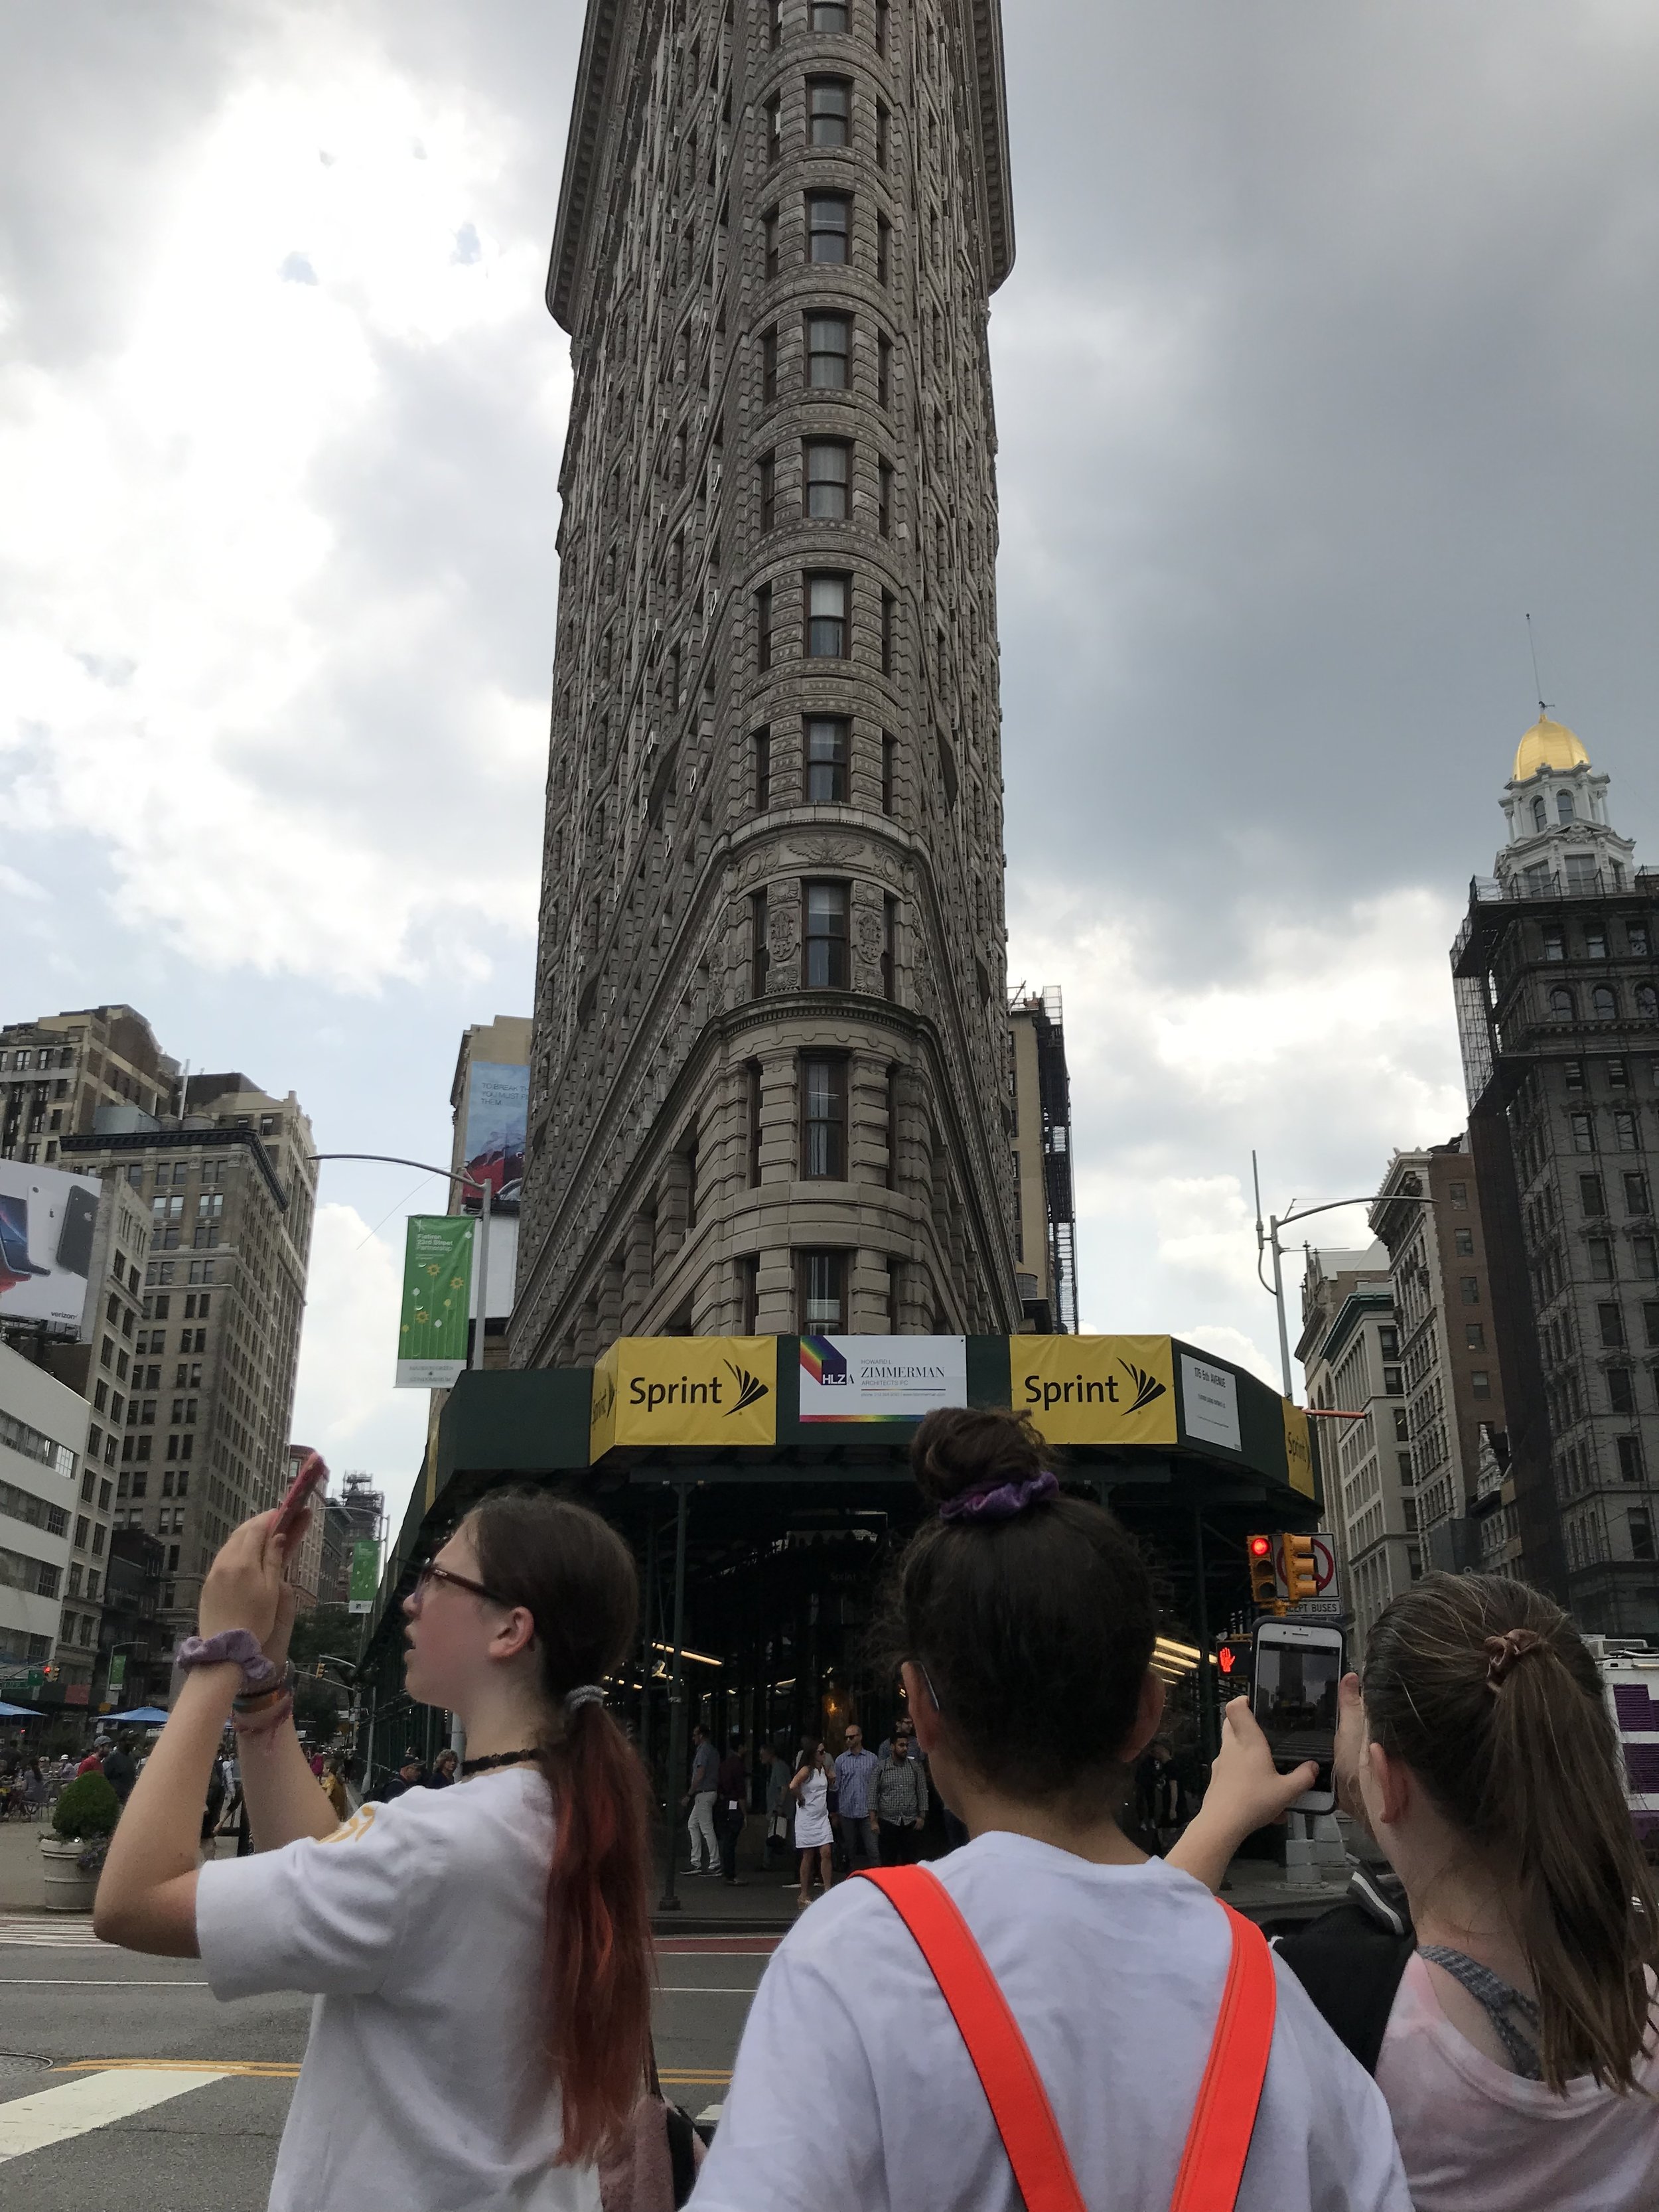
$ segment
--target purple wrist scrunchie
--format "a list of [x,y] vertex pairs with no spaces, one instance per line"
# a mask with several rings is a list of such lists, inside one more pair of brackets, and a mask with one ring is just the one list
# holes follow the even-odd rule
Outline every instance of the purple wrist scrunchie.
[[1060,1486],[1054,1474],[1045,1470],[1030,1479],[1017,1482],[1006,1481],[970,1489],[946,1500],[939,1509],[939,1518],[946,1522],[969,1520],[979,1524],[1011,1520],[1040,1500],[1058,1493]]

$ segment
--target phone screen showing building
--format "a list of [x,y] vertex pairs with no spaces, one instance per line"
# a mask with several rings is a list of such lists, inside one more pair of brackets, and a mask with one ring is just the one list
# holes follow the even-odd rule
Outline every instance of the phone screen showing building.
[[1328,1767],[1333,1754],[1341,1654],[1335,1649],[1259,1644],[1255,1654],[1253,1711],[1273,1747],[1276,1764],[1285,1770],[1310,1759]]

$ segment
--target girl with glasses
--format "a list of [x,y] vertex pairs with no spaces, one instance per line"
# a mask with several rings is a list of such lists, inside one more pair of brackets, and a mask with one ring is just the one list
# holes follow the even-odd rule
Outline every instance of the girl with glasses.
[[[409,1695],[454,1714],[466,1733],[461,1785],[364,1805],[343,1826],[298,1746],[283,1668],[295,1601],[283,1569],[305,1527],[278,1540],[269,1512],[243,1525],[222,1548],[202,1587],[198,1636],[180,1647],[185,1680],[112,1844],[94,1916],[99,1936],[142,1952],[201,1958],[221,1999],[295,1990],[319,1997],[269,2199],[272,2212],[320,2212],[394,2203],[406,2212],[599,2212],[597,2154],[621,2136],[639,2096],[650,2046],[646,1780],[605,1705],[600,1683],[632,1647],[639,1600],[634,1562],[619,1536],[592,1512],[546,1494],[501,1492],[483,1500],[428,1567],[405,1605]],[[235,1724],[257,1855],[195,1868],[195,1832],[221,1730]]]

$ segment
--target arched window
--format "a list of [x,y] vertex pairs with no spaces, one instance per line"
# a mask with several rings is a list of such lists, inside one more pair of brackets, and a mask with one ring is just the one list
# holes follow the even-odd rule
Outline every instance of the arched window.
[[1546,805],[1542,796],[1534,797],[1532,806],[1533,821],[1534,830],[1541,832],[1547,827],[1547,820]]
[[1615,1020],[1618,1015],[1618,1006],[1614,991],[1608,986],[1599,986],[1593,991],[1593,1006],[1595,1019],[1609,1021]]
[[1573,794],[1570,790],[1563,789],[1557,793],[1557,806],[1558,820],[1563,823],[1571,823],[1577,817]]
[[1659,1020],[1659,990],[1650,984],[1638,984],[1636,988],[1636,1006],[1638,1018],[1645,1021]]
[[1570,1021],[1575,1018],[1575,1007],[1572,992],[1565,988],[1558,987],[1550,993],[1550,1003],[1552,1014],[1556,1019]]

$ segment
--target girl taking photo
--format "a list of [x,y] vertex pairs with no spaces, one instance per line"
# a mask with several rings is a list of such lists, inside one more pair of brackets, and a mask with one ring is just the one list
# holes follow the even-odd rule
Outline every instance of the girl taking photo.
[[[1398,1879],[1387,1886],[1357,1877],[1349,1899],[1282,1950],[1349,2045],[1371,2066],[1391,2111],[1417,2212],[1650,2212],[1659,2202],[1659,1908],[1628,1812],[1620,1754],[1594,1661],[1565,1614],[1541,1593],[1502,1577],[1431,1574],[1392,1601],[1369,1632],[1363,1675],[1342,1682],[1335,1771],[1345,1807],[1368,1826]],[[1174,1855],[1213,1882],[1253,1819],[1247,1759],[1232,1759]],[[1256,1761],[1272,1763],[1251,1723]]]
[[[1027,2202],[1012,2163],[1023,2136],[1000,2128],[988,2093],[1013,2076],[970,2056],[966,2034],[1008,2019],[1019,2112],[1048,2116],[1048,2172],[1062,2170],[1073,2191],[1046,2197],[1097,2212],[1162,2212],[1175,2201],[1214,2211],[1223,2198],[1176,2194],[1237,1946],[1248,1952],[1261,2066],[1226,2204],[1261,2212],[1412,2212],[1382,2099],[1252,1929],[1247,1941],[1200,1883],[1130,1845],[1117,1822],[1134,1763],[1159,1726],[1163,1689],[1151,1666],[1158,1617],[1148,1572],[1122,1529],[1102,1507],[1063,1495],[1030,1426],[1008,1413],[935,1411],[918,1428],[911,1463],[931,1514],[900,1561],[891,1608],[891,1650],[933,1782],[968,1827],[970,1841],[935,1864],[848,1881],[797,1923],[768,1966],[744,2033],[720,2129],[693,2200],[698,2212],[818,2212],[830,2204],[878,2212],[1018,2212]],[[989,1978],[961,2012],[947,1998],[896,1894],[957,1932],[947,1978],[965,1960]],[[1308,1781],[1304,1771],[1260,1788],[1258,1820],[1281,1810]],[[779,2159],[784,2143],[810,2143],[810,2158]]]
[[[404,1605],[410,1696],[455,1713],[467,1732],[462,1785],[363,1807],[342,1827],[299,1746],[281,1674],[295,1603],[269,1512],[235,1530],[213,1562],[200,1595],[199,1637],[180,1648],[186,1678],[111,1845],[94,1913],[98,1936],[142,1952],[202,1958],[220,1999],[294,1990],[320,1998],[277,2160],[271,2212],[331,2212],[394,2203],[408,2212],[599,2212],[598,2152],[620,2134],[637,2100],[649,2051],[649,1968],[645,1777],[604,1704],[601,1681],[632,1646],[638,1600],[634,1562],[617,1534],[586,1508],[543,1494],[499,1493],[483,1500],[429,1564]],[[257,1855],[196,1868],[196,1830],[222,1725],[234,1717]]]

